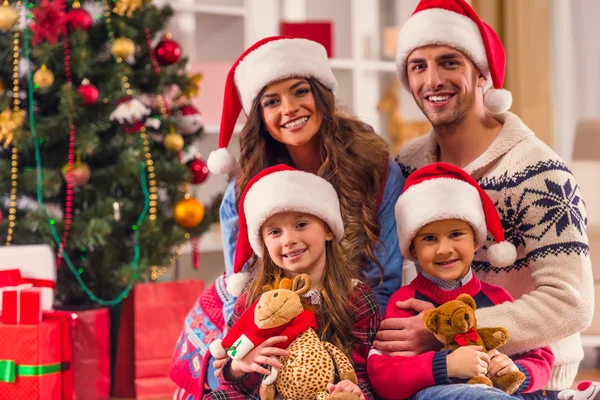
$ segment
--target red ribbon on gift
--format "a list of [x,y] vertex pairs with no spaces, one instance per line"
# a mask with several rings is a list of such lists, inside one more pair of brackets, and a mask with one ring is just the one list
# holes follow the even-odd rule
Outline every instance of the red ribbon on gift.
[[0,271],[0,287],[13,286],[17,286],[21,284],[30,284],[34,287],[43,288],[48,288],[55,289],[55,282],[51,280],[44,279],[24,278],[21,275],[20,270],[16,269],[12,269],[10,270],[4,270]]
[[476,343],[477,342],[479,338],[477,330],[475,328],[471,328],[466,332],[457,334],[454,339],[456,343],[462,346],[464,346],[468,345],[468,340],[472,340],[471,341]]

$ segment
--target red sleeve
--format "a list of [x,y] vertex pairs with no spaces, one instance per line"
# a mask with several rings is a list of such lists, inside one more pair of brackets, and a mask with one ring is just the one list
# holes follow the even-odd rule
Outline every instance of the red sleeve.
[[445,354],[433,352],[434,351],[411,357],[394,356],[392,357],[381,354],[377,354],[372,351],[368,359],[367,365],[372,387],[378,395],[386,399],[405,399],[410,397],[420,390],[437,384],[436,383],[433,373],[434,354],[440,354],[439,358],[443,360],[445,370]]
[[409,311],[401,309],[396,306],[396,302],[401,301],[407,300],[415,297],[415,290],[411,285],[402,287],[391,296],[389,301],[384,315],[383,320],[390,318],[405,318],[415,316]]
[[508,291],[501,287],[484,282],[481,282],[481,291],[495,304],[493,305],[501,304],[508,301],[513,302],[514,300]]
[[236,320],[232,327],[230,328],[225,336],[222,340],[222,346],[227,349],[233,345],[237,339],[241,338],[240,337],[248,327],[252,326],[254,319],[254,308],[255,304],[254,304],[240,315]]
[[316,329],[316,320],[313,313],[309,310],[305,310],[292,320],[284,329],[278,336],[287,336],[287,340],[285,342],[279,343],[276,346],[284,349],[295,340],[298,336],[309,328]]
[[546,346],[541,348],[533,350],[523,354],[511,357],[515,363],[525,369],[528,375],[529,383],[519,390],[521,392],[529,393],[537,391],[541,389],[550,381],[554,364],[554,354],[548,346]]

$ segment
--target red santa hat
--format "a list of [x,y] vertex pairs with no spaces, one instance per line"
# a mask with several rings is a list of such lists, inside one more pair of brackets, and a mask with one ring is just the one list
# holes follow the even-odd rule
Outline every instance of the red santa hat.
[[463,0],[421,0],[411,17],[406,21],[398,36],[396,57],[397,75],[405,87],[409,88],[406,69],[408,57],[415,49],[430,45],[445,45],[459,50],[467,55],[487,79],[485,90],[484,102],[487,109],[493,113],[501,113],[507,111],[512,103],[512,96],[510,92],[503,89],[506,61],[504,48],[500,39],[493,29],[480,19],[472,7]]
[[497,243],[490,246],[487,251],[488,259],[493,266],[504,267],[514,264],[517,256],[515,245],[505,240],[503,228],[497,211],[491,199],[472,177],[462,169],[448,163],[434,163],[419,169],[413,173],[407,178],[403,192],[396,204],[395,211],[400,249],[402,254],[411,261],[416,261],[410,253],[410,248],[413,238],[422,227],[434,221],[449,219],[459,219],[468,222],[473,229],[478,245],[481,246],[485,243],[488,231]]
[[235,159],[227,150],[237,120],[242,109],[248,115],[256,97],[264,87],[273,82],[283,79],[295,77],[311,77],[316,79],[335,93],[338,83],[331,69],[325,48],[320,44],[310,40],[285,36],[274,36],[265,38],[257,42],[246,50],[233,65],[226,78],[223,108],[218,145],[219,149],[211,153],[208,160],[208,164],[210,171],[216,174],[224,174],[232,170],[235,165]]
[[279,213],[290,212],[299,212],[316,216],[326,223],[337,241],[342,241],[344,230],[338,196],[333,186],[323,178],[313,174],[297,170],[284,164],[280,164],[263,170],[250,180],[240,198],[239,213],[239,233],[234,258],[234,274],[229,277],[226,282],[227,289],[233,296],[239,296],[249,279],[249,273],[241,270],[254,253],[261,259],[263,256],[263,243],[261,235],[261,227],[268,218]]

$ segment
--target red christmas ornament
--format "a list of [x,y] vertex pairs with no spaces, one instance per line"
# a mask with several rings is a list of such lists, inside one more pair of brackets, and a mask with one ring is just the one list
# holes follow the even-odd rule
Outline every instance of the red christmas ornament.
[[78,92],[82,98],[85,104],[89,106],[94,105],[97,100],[99,96],[99,92],[97,88],[86,79],[84,79],[78,89]]
[[82,8],[74,8],[67,12],[66,19],[67,23],[72,30],[80,30],[87,31],[91,26],[93,22],[92,18],[88,12]]
[[178,61],[181,55],[181,49],[178,43],[167,36],[160,41],[157,45],[155,52],[156,57],[159,64],[164,65],[169,65],[173,64]]
[[209,174],[209,170],[207,165],[201,158],[197,158],[188,162],[187,165],[191,172],[193,177],[191,182],[194,184],[199,184],[204,182],[207,178]]
[[42,0],[40,6],[34,9],[32,12],[34,22],[30,23],[29,27],[33,33],[32,44],[36,45],[45,40],[51,43],[55,43],[58,41],[59,37],[65,35],[67,31],[66,26],[66,15],[64,11],[64,0]]

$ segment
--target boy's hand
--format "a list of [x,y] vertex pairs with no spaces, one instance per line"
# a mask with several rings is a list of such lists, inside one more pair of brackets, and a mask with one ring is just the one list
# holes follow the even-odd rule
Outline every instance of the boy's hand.
[[327,388],[330,394],[345,392],[353,393],[357,395],[361,400],[365,400],[365,397],[361,390],[357,385],[352,382],[348,380],[343,380],[335,384],[328,383]]
[[246,356],[239,360],[232,360],[230,371],[233,379],[239,379],[245,375],[246,373],[257,372],[264,375],[269,375],[270,371],[261,366],[264,364],[281,369],[283,366],[276,357],[279,356],[287,356],[290,354],[287,350],[271,346],[273,346],[278,343],[285,342],[288,338],[284,336],[277,336],[268,339],[249,352]]
[[484,352],[482,346],[462,346],[448,354],[446,361],[448,377],[452,377],[462,379],[468,379],[480,375],[485,376],[488,371],[488,367],[490,360],[490,356]]
[[500,377],[514,371],[519,371],[519,369],[511,358],[495,349],[489,351],[488,354],[491,357],[488,367],[487,377],[491,379],[495,376]]
[[222,369],[225,364],[229,358],[227,357],[229,356],[226,356],[222,358],[216,358],[213,362],[213,367],[215,368],[214,375],[219,378],[222,373]]

